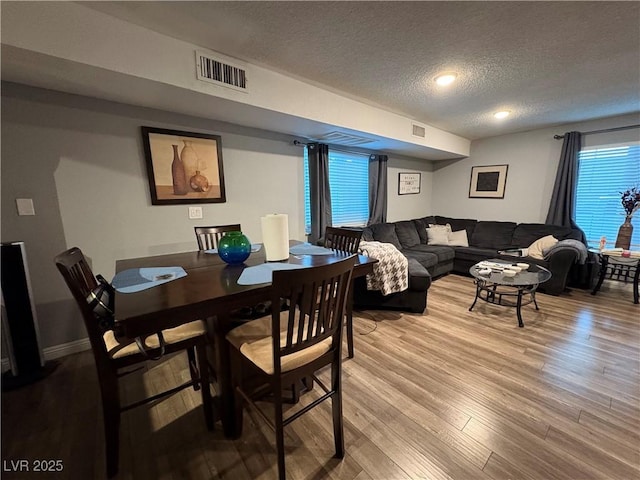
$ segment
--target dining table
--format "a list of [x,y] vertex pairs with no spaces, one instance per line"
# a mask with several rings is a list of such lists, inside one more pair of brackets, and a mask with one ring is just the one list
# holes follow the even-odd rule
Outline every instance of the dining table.
[[[206,320],[208,333],[213,349],[211,361],[215,368],[218,386],[218,400],[219,415],[225,436],[236,439],[241,433],[234,417],[235,400],[231,383],[230,351],[225,336],[237,323],[230,313],[235,310],[269,301],[271,297],[271,282],[244,286],[237,282],[245,268],[266,263],[265,248],[260,248],[249,256],[243,263],[234,265],[225,263],[218,254],[204,251],[196,251],[116,260],[116,273],[143,268],[166,267],[182,267],[187,275],[135,293],[123,293],[116,291],[115,302],[115,323],[114,328],[116,335],[128,338],[144,337],[165,329],[173,328],[198,319]],[[310,267],[332,263],[347,258],[350,254],[335,251],[324,255],[292,255],[282,262],[268,262],[269,264],[284,263]],[[373,266],[378,260],[362,255],[355,255],[353,279],[373,272]],[[347,320],[352,321],[353,293],[348,297]],[[290,246],[303,243],[292,239]]]

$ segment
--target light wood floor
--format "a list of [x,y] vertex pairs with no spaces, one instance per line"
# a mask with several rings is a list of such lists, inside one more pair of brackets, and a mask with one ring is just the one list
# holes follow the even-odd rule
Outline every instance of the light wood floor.
[[[630,288],[608,288],[607,283],[596,297],[580,289],[559,297],[538,294],[539,312],[531,306],[524,307],[525,328],[517,328],[514,309],[478,303],[473,312],[467,312],[475,291],[471,279],[452,275],[436,280],[429,291],[428,310],[423,316],[386,312],[359,312],[356,317],[356,357],[343,363],[346,458],[341,462],[333,458],[330,404],[326,402],[288,427],[286,441],[288,478],[295,479],[549,479],[640,479],[640,306],[633,305]],[[258,420],[247,414],[243,437],[236,441],[225,440],[218,425],[213,433],[205,430],[198,392],[187,390],[153,407],[124,413],[121,434],[121,479],[270,479],[276,476],[273,436]],[[62,459],[65,472],[56,475],[3,473],[3,479],[48,478],[88,479],[105,477],[100,401],[92,356],[87,352],[64,358],[53,376],[25,389],[2,394],[2,460]],[[140,391],[141,377],[146,391],[156,390],[188,376],[183,356],[173,358],[125,380],[123,395],[131,399]],[[318,388],[303,397],[303,404],[315,399]]]

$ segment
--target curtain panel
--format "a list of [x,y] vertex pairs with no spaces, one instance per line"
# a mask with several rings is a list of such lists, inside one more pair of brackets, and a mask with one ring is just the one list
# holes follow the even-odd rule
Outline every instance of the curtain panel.
[[369,166],[368,170],[369,180],[369,214],[368,225],[386,222],[387,214],[387,192],[388,188],[387,175],[387,170],[388,156],[372,154],[369,158]]
[[332,225],[332,218],[331,201],[329,181],[329,167],[328,146],[325,144],[313,143],[307,145],[309,173],[310,211],[311,223],[311,230],[308,238],[309,242],[313,244],[317,243],[319,239],[323,237],[326,227]]
[[546,222],[548,224],[563,226],[574,228],[579,228],[575,222],[575,205],[577,181],[578,169],[578,155],[581,149],[581,133],[576,131],[565,133],[561,154]]

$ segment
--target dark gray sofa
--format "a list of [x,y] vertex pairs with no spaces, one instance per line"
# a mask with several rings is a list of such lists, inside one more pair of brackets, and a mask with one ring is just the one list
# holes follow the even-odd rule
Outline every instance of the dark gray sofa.
[[[543,260],[530,257],[517,258],[500,255],[497,251],[515,248],[528,248],[535,240],[551,234],[559,240],[572,239],[584,242],[584,233],[579,229],[573,229],[554,225],[492,221],[480,221],[473,219],[460,219],[438,216],[429,216],[417,219],[370,225],[363,230],[362,241],[377,241],[394,244],[412,263],[417,262],[427,270],[431,277],[436,277],[452,272],[469,276],[469,268],[477,262],[491,258],[502,258],[512,261],[520,261],[540,265],[552,271],[552,278],[540,286],[540,290],[553,295],[559,295],[565,290],[569,273],[578,258],[578,253],[570,249],[559,249],[553,252]],[[403,292],[392,298],[383,297],[378,292],[366,292],[361,282],[357,282],[354,291],[354,305],[358,308],[390,308],[407,309],[414,312],[421,306],[412,304],[409,295],[402,297]],[[468,247],[428,245],[426,228],[431,224],[445,225],[450,224],[453,231],[466,230],[469,243]],[[377,305],[372,296],[376,293],[380,297]],[[427,295],[425,291],[424,295],[425,307]]]

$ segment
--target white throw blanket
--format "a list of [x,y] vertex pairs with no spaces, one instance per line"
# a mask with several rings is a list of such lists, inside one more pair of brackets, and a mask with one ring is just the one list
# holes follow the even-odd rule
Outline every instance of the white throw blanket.
[[378,261],[373,267],[373,274],[366,275],[367,290],[379,290],[384,296],[394,293],[403,291],[408,288],[408,260],[393,244],[374,241],[372,242],[361,241],[360,246],[360,252],[364,255],[377,259]]

